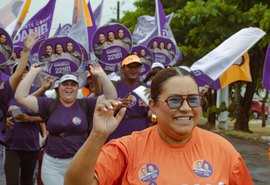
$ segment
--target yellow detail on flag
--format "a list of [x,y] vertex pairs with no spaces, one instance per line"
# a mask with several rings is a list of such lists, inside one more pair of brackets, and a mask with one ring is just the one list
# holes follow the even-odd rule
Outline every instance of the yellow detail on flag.
[[85,0],[83,0],[84,13],[87,27],[92,27],[93,25],[92,18],[89,11],[87,4]]
[[243,56],[241,62],[242,60],[241,64],[234,64],[226,71],[223,74],[220,78],[220,82],[221,88],[223,88],[232,83],[240,80],[245,81],[251,82],[252,80],[250,72],[250,68],[249,63],[250,61],[248,53],[245,53]]
[[31,3],[31,0],[26,0],[25,5],[24,3],[24,7],[22,7],[21,14],[20,13],[17,25],[19,25],[19,27],[22,23],[25,17],[28,12],[29,7]]

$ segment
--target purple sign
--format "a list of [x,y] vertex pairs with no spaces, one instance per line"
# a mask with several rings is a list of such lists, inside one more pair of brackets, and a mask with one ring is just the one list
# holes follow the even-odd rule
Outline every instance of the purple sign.
[[0,26],[0,65],[6,63],[11,56],[13,51],[13,45],[12,40],[8,33],[2,28]]
[[154,62],[159,62],[161,63],[165,66],[169,65],[171,61],[175,58],[176,49],[175,45],[171,39],[164,37],[157,36],[155,37],[154,37],[148,42],[147,47],[153,54],[154,58]]
[[29,59],[31,64],[33,64],[39,62],[39,56],[38,58],[39,50],[40,46],[42,45],[45,40],[46,39],[38,39],[40,40],[36,41],[30,52],[30,56]]
[[99,62],[99,63],[103,69],[103,70],[108,71],[114,72],[118,72],[120,68],[120,63],[116,64],[110,64],[104,63],[100,61]]
[[141,71],[140,76],[144,76],[150,71],[153,59],[153,57],[151,51],[147,48],[143,46],[136,46],[132,48],[132,52],[133,54],[137,54],[140,58],[143,64],[141,68]]
[[[65,72],[61,74],[65,74],[68,70],[68,72],[76,72],[81,65],[82,61],[82,52],[81,48],[77,42],[72,39],[68,37],[61,37],[57,38],[52,38],[48,39],[41,44],[40,48],[38,53],[39,61],[45,63],[47,67],[45,72],[53,76],[58,76],[59,71],[60,72]],[[56,69],[56,71],[47,69],[53,69],[55,68],[51,68],[52,64],[50,63],[55,63],[54,67],[59,66],[59,62],[61,63],[61,67]],[[71,66],[67,67],[66,66],[66,65],[70,65]],[[63,61],[65,61],[65,64],[63,64]]]
[[23,49],[24,48],[22,48],[19,46],[14,46],[14,49],[11,56],[9,60],[5,63],[6,67],[4,71],[5,74],[9,76],[11,76],[13,73],[13,69],[14,65],[18,63],[20,58],[21,58],[21,53]]
[[43,71],[44,72],[51,75],[51,76],[58,77],[62,76],[64,74],[68,74],[77,71],[78,68],[76,64],[68,59],[62,58],[53,62],[49,62],[47,63],[42,67]]
[[132,38],[130,33],[128,29],[124,26],[120,24],[116,23],[112,23],[105,26],[100,27],[95,33],[92,40],[92,47],[95,55],[101,62],[109,65],[116,64],[120,63],[124,57],[125,57],[130,53],[132,46]]

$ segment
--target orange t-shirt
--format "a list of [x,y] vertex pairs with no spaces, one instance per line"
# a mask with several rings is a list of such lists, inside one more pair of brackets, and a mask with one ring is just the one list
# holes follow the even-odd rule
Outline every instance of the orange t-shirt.
[[211,132],[195,127],[191,140],[183,146],[175,147],[170,146],[160,138],[156,125],[142,131],[135,132],[131,135],[123,137],[119,139],[113,140],[104,146],[99,156],[96,167],[96,173],[100,185],[120,184],[125,185],[132,184],[137,185],[141,184],[146,185],[211,185],[253,185],[252,179],[241,156],[229,142],[220,136]]

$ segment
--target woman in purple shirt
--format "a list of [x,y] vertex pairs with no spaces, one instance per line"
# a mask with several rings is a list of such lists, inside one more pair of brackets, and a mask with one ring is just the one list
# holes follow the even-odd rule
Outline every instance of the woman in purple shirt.
[[[45,152],[42,165],[41,174],[44,185],[58,184],[59,185],[63,184],[64,177],[66,169],[72,158],[85,141],[87,138],[92,127],[93,115],[96,104],[104,100],[105,98],[116,99],[117,95],[116,91],[112,83],[99,64],[94,64],[90,66],[91,74],[99,79],[102,85],[104,95],[88,98],[81,99],[87,103],[89,113],[87,117],[78,100],[76,99],[79,87],[79,85],[77,77],[71,74],[66,74],[59,79],[58,95],[59,95],[57,104],[52,114],[50,114],[49,118],[46,118],[49,108],[53,99],[45,97],[36,97],[29,94],[30,87],[37,75],[42,69],[34,64],[30,71],[19,85],[15,94],[16,100],[22,105],[34,112],[39,113],[43,119],[47,119],[46,126],[49,133],[46,146],[45,147]],[[89,115],[90,119],[87,119]]]

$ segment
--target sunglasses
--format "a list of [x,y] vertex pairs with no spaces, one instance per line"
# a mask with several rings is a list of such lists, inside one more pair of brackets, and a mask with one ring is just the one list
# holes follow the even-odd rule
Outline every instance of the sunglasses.
[[184,101],[185,100],[186,100],[188,104],[191,108],[195,108],[201,106],[200,96],[197,94],[191,94],[189,95],[184,95],[186,96],[185,98],[181,95],[176,95],[170,96],[165,100],[158,100],[156,101],[161,101],[166,102],[169,108],[172,109],[179,109],[182,105]]

